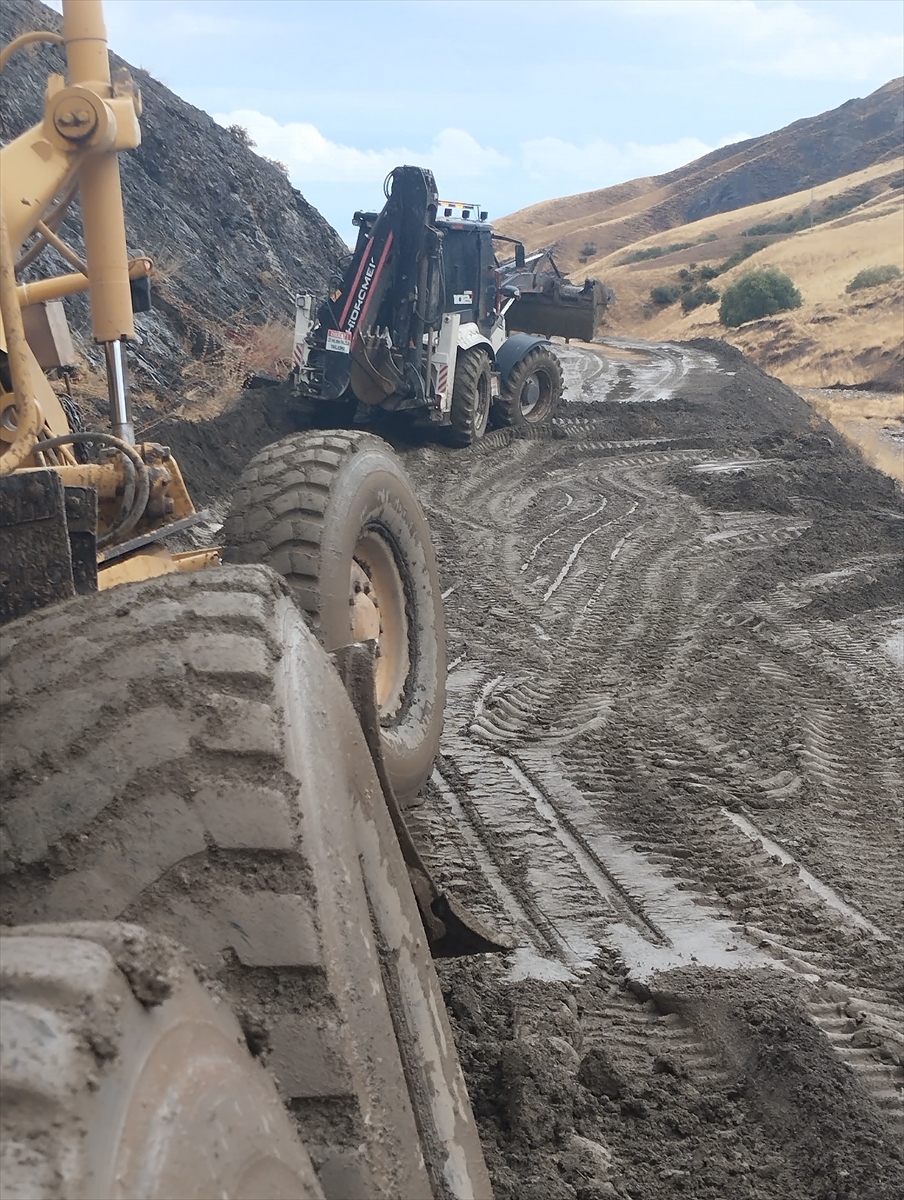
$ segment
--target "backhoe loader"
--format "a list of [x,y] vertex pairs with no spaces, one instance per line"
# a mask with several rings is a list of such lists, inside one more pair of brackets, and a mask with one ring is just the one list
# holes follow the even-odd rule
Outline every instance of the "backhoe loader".
[[[431,957],[503,947],[432,880],[407,832],[403,813],[431,771],[442,718],[445,661],[440,586],[426,522],[398,461],[378,438],[356,430],[294,435],[259,453],[239,480],[225,548],[172,553],[167,540],[198,520],[186,484],[168,447],[135,440],[127,386],[127,345],[135,336],[133,312],[147,305],[152,262],[127,256],[117,154],[139,145],[140,95],[126,72],[111,74],[100,0],[63,0],[61,31],[24,33],[3,50],[0,63],[36,40],[61,47],[67,70],[48,79],[43,119],[0,150],[0,538],[3,808],[0,835],[0,1193],[8,1200],[192,1197],[394,1199],[490,1197],[490,1185]],[[111,432],[77,432],[43,371],[60,347],[59,300],[88,290],[95,336],[107,366]],[[16,275],[48,244],[74,268],[66,275],[25,283]],[[84,262],[60,232],[78,194],[84,233]]]
[[[562,367],[548,339],[554,335],[591,339],[612,294],[597,281],[588,279],[581,288],[561,276],[550,251],[526,261],[523,243],[494,231],[480,206],[440,201],[432,171],[405,164],[392,170],[385,183],[386,203],[380,213],[356,211],[357,244],[329,297],[317,307],[310,294],[297,300],[292,381],[313,420],[348,425],[379,412],[401,413],[441,429],[454,445],[464,447],[480,439],[489,427],[513,427],[521,431],[549,429],[559,407],[563,385]],[[495,253],[497,244],[514,244],[514,260],[501,268]]]

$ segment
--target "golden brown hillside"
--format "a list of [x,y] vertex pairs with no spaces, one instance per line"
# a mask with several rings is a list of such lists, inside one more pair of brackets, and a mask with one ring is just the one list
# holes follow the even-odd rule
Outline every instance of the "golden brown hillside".
[[[582,269],[603,279],[619,298],[607,315],[607,331],[668,340],[721,335],[750,354],[760,365],[793,386],[821,387],[885,381],[889,386],[899,379],[904,358],[904,279],[849,293],[844,289],[861,269],[888,264],[904,267],[904,193],[898,185],[904,160],[898,159],[820,187],[806,192],[706,219],[639,242],[628,250],[591,258]],[[651,290],[699,283],[701,267],[720,268],[737,250],[763,246],[747,259],[708,282],[719,293],[753,267],[774,266],[789,274],[803,296],[801,308],[726,331],[718,322],[718,303],[705,304],[690,313],[683,312],[680,298],[665,306],[651,302]],[[782,222],[787,215],[805,214],[810,202],[816,208],[863,188],[867,183],[876,194],[840,217],[788,235],[744,236],[747,229]],[[641,251],[682,242],[694,243],[688,248],[639,262],[625,263],[625,259]]]
[[904,78],[896,78],[862,99],[851,99],[834,110],[801,120],[775,132],[723,147],[671,172],[533,205],[496,222],[501,232],[521,237],[532,247],[555,245],[564,257],[578,258],[585,246],[595,245],[597,255],[605,255],[654,235],[711,216],[740,209],[816,187],[895,158],[902,150],[902,116],[904,112]]
[[[702,336],[724,337],[750,354],[762,367],[796,387],[870,384],[900,391],[904,359],[904,280],[849,293],[844,289],[862,269],[889,264],[904,269],[904,159],[901,155],[901,103],[904,81],[896,79],[868,97],[769,135],[717,151],[666,176],[634,180],[618,186],[537,204],[496,223],[500,231],[523,238],[529,249],[554,246],[559,264],[576,278],[595,275],[615,291],[618,302],[608,310],[604,332],[654,339],[683,339]],[[718,323],[718,302],[684,313],[681,294],[706,282],[720,293],[752,267],[775,266],[789,274],[804,297],[800,309],[728,331]],[[655,303],[652,289],[672,289],[672,303]],[[732,257],[753,250],[748,259],[725,269]]]

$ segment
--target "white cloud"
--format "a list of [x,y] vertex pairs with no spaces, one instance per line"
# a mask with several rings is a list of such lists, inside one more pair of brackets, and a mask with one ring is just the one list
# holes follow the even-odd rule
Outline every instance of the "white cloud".
[[[630,142],[623,147],[598,139],[580,146],[551,136],[522,143],[523,166],[532,179],[556,181],[564,178],[596,188],[642,176],[661,174],[690,162],[718,148],[693,137],[686,137],[667,144],[647,145]],[[717,146],[724,146],[744,139],[750,135],[740,133],[721,140]]]
[[[435,173],[466,177],[480,177],[492,170],[510,166],[511,160],[490,147],[481,146],[469,133],[451,126],[443,130],[436,136],[426,157]],[[434,160],[438,165],[433,168]]]
[[[794,79],[857,81],[899,75],[904,57],[904,37],[883,32],[863,33],[836,15],[840,11],[829,5],[808,9],[793,0],[765,4],[758,0],[619,0],[620,9],[638,18],[658,23],[679,21],[683,33],[698,40],[715,42],[713,64],[749,74],[772,74]],[[591,7],[600,7],[596,0],[591,0]]]
[[447,128],[438,133],[429,147],[418,151],[400,147],[371,150],[364,150],[328,140],[313,124],[294,122],[281,124],[272,117],[254,110],[243,109],[214,115],[214,119],[223,126],[237,124],[246,128],[260,153],[285,163],[293,180],[302,185],[314,182],[344,183],[349,182],[381,182],[394,167],[407,161],[428,166],[439,177],[478,178],[493,170],[510,165],[510,161],[491,147],[482,146],[472,135],[458,128]]

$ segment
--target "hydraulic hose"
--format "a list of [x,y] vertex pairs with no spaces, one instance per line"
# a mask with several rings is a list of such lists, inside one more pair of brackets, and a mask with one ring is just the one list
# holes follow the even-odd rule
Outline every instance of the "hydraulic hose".
[[65,43],[62,36],[51,31],[37,30],[22,34],[11,41],[0,52],[0,72],[5,67],[12,56],[18,51],[28,45],[37,42],[48,42],[63,47]]
[[[55,233],[59,228],[67,211],[78,192],[78,183],[76,179],[58,202],[45,213],[45,218],[40,226]],[[22,253],[15,265],[15,271],[17,275],[35,260],[48,244],[47,237],[38,229],[39,236],[35,243]]]
[[129,494],[134,488],[134,499],[129,503],[124,503],[125,515],[112,525],[102,537],[98,538],[97,545],[100,550],[134,528],[146,509],[150,493],[150,476],[147,466],[135,448],[124,441],[108,433],[88,431],[67,433],[39,443],[35,448],[43,452],[68,444],[91,443],[109,446],[118,451],[127,461],[133,469],[132,480],[127,475],[124,501],[128,502],[130,498]]

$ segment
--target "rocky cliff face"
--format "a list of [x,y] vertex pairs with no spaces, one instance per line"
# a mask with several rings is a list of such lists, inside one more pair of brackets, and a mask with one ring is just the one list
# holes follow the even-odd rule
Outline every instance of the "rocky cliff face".
[[[185,388],[184,373],[195,356],[210,356],[245,340],[270,320],[293,321],[295,294],[307,290],[320,294],[345,247],[333,229],[291,184],[281,168],[254,153],[241,137],[217,125],[209,116],[181,99],[145,72],[131,67],[112,55],[113,64],[128,66],[143,96],[142,145],[120,157],[130,254],[147,254],[159,263],[154,290],[155,312],[136,318],[143,343],[133,356],[141,383],[160,397]],[[6,142],[40,119],[47,73],[65,71],[62,53],[54,46],[40,45],[16,54],[4,72],[0,114],[0,138]],[[24,29],[61,29],[61,16],[36,0],[4,0],[0,8],[0,40],[4,44]],[[80,347],[92,356],[87,301],[80,297],[65,303]],[[76,205],[64,224],[64,238],[81,251],[80,221]],[[40,274],[71,270],[46,250],[36,269]]]

